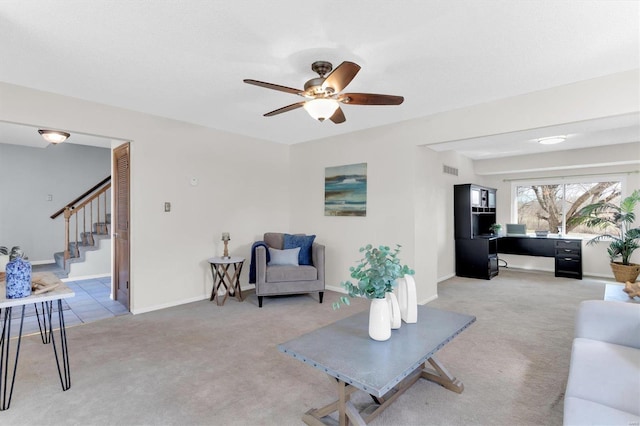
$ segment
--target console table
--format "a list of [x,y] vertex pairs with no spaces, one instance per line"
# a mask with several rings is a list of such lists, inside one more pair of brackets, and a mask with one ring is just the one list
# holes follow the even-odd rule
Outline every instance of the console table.
[[[438,351],[476,320],[473,316],[418,305],[418,322],[413,324],[403,323],[400,329],[393,330],[391,339],[382,342],[371,339],[368,334],[368,310],[336,322],[279,345],[278,350],[326,373],[337,386],[338,400],[318,409],[309,410],[301,419],[308,425],[323,425],[322,418],[337,411],[340,425],[345,425],[349,420],[358,425],[366,424],[374,419],[407,389],[420,378],[431,380],[456,393],[462,393],[464,385],[448,372],[434,356]],[[373,400],[374,412],[367,408],[360,413],[350,401],[350,395],[358,390],[368,393]],[[431,368],[425,368],[427,362]]]
[[555,258],[555,276],[582,279],[582,259],[581,254],[582,240],[578,239],[566,238],[551,236],[547,237],[527,236],[513,236],[499,237],[497,247],[498,253],[522,255],[548,257]]
[[[32,275],[32,279],[43,279],[49,282],[56,282],[59,286],[49,292],[16,299],[6,299],[6,285],[4,281],[0,282],[0,321],[2,325],[2,332],[0,336],[0,358],[2,362],[0,366],[0,410],[9,409],[13,392],[20,349],[26,305],[33,303],[35,307],[43,343],[52,343],[53,350],[61,384],[63,391],[69,390],[71,384],[70,369],[64,317],[62,306],[62,299],[73,297],[75,293],[51,273],[36,273]],[[10,373],[10,365],[11,345],[13,341],[11,337],[11,315],[14,307],[21,308],[21,313],[13,364],[13,368]],[[58,346],[53,331],[52,317],[53,313],[53,302],[57,302],[60,341]],[[41,313],[38,309],[38,304],[42,305],[42,324],[40,317]]]

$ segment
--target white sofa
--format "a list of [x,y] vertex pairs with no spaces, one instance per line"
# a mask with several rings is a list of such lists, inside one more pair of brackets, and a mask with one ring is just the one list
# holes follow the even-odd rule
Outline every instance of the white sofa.
[[575,337],[573,341],[569,373],[564,402],[564,425],[640,425],[640,304],[610,301],[590,300],[581,303],[576,318]]

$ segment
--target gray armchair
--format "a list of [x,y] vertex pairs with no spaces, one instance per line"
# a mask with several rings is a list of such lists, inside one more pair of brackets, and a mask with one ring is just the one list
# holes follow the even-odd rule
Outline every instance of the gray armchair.
[[[267,265],[267,249],[263,246],[256,247],[255,254],[256,281],[255,286],[260,308],[262,307],[263,297],[268,296],[309,293],[318,293],[319,300],[322,304],[325,285],[325,246],[314,242],[311,248],[311,265]],[[282,250],[284,246],[284,233],[265,233],[263,241],[271,248]]]

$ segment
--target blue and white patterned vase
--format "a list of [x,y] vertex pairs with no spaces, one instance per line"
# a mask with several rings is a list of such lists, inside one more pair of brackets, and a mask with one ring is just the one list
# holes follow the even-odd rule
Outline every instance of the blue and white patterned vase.
[[30,263],[19,257],[11,261],[6,266],[6,299],[15,299],[30,296],[31,294],[31,275],[32,267]]

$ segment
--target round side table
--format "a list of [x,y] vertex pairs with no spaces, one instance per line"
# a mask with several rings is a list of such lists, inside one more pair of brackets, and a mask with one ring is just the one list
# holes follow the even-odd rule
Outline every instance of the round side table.
[[[213,286],[210,301],[216,300],[218,306],[224,305],[229,295],[234,296],[241,302],[243,300],[242,297],[239,279],[245,259],[240,257],[232,257],[227,258],[221,257],[214,257],[207,259],[210,264],[213,278]],[[220,286],[223,286],[225,290],[224,297],[221,304],[219,294]],[[233,265],[233,275],[230,276],[229,269]]]

